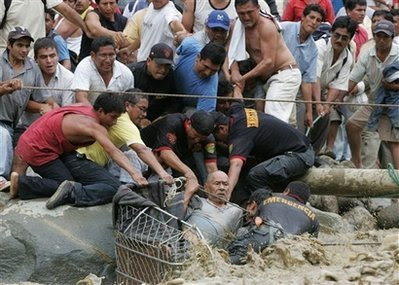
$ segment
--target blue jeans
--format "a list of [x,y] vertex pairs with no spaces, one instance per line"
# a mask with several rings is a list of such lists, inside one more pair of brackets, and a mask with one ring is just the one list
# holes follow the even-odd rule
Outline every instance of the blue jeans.
[[61,183],[66,180],[78,182],[73,189],[70,202],[76,206],[90,206],[103,204],[111,202],[113,197],[120,185],[119,181],[109,173],[106,169],[87,159],[83,156],[78,156],[76,152],[68,154],[64,154],[57,159],[37,167],[31,166],[34,171],[42,177],[37,177],[21,175],[19,179],[19,195],[21,199],[29,199],[41,197],[49,197],[53,195]]
[[0,122],[0,176],[4,177],[4,178],[8,179],[11,171],[13,156],[13,143],[12,145],[13,139],[12,140],[13,134],[13,129],[9,126],[5,124]]

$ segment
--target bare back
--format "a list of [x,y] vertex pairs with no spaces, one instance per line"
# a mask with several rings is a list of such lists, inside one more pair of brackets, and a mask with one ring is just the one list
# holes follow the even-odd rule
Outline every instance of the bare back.
[[98,129],[102,130],[106,135],[107,133],[106,129],[102,126],[93,118],[85,115],[79,114],[68,114],[64,116],[62,123],[62,131],[65,137],[71,144],[76,145],[83,145],[88,144],[92,142],[94,143],[95,139],[92,134],[93,129]]
[[278,31],[276,26],[272,20],[262,16],[260,16],[258,21],[254,27],[245,29],[246,49],[252,59],[254,59],[258,65],[262,65],[262,71],[260,76],[263,80],[267,80],[273,73],[288,65],[296,63],[295,59],[285,44],[283,38]]

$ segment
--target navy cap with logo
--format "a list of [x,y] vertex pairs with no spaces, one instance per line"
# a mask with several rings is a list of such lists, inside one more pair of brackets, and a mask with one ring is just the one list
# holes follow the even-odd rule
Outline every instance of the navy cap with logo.
[[27,29],[23,27],[18,26],[9,32],[8,36],[8,40],[12,39],[13,40],[18,40],[18,39],[26,37],[30,39],[30,41],[34,41],[34,40],[30,33]]
[[174,52],[172,48],[166,44],[162,43],[158,43],[153,46],[150,51],[149,58],[154,59],[157,64],[173,64],[173,58]]
[[206,136],[210,135],[213,131],[215,126],[215,122],[213,116],[209,113],[203,110],[198,110],[190,117],[191,125],[200,135]]
[[376,25],[374,31],[374,33],[382,32],[388,35],[388,36],[392,36],[395,34],[395,30],[394,25],[392,22],[385,20],[380,20]]
[[212,28],[221,28],[227,31],[229,30],[230,26],[230,19],[227,13],[223,11],[219,10],[213,10],[208,16],[207,23],[207,27]]

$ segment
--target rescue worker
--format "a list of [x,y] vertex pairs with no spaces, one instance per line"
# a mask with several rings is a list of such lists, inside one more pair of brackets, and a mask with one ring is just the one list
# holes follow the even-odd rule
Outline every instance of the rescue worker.
[[247,210],[251,219],[250,223],[246,228],[241,228],[235,240],[230,244],[228,248],[232,264],[241,264],[245,263],[245,258],[249,244],[256,252],[260,252],[275,241],[288,235],[300,235],[306,232],[317,238],[319,231],[319,223],[315,213],[310,209],[306,205],[310,195],[309,187],[305,183],[298,181],[293,181],[287,187],[282,194],[274,194],[273,197],[267,189],[259,189],[252,194],[247,205]]

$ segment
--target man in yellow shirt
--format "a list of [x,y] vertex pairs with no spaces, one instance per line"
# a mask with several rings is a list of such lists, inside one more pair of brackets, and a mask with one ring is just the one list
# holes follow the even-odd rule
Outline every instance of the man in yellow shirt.
[[[119,117],[117,122],[108,132],[109,137],[113,144],[118,148],[126,146],[132,149],[142,161],[150,167],[158,176],[169,184],[173,184],[173,177],[167,173],[157,160],[150,149],[145,145],[141,138],[139,130],[135,124],[138,124],[141,120],[145,118],[148,106],[148,100],[147,96],[136,94],[125,94],[123,99],[125,103],[126,112]],[[106,166],[110,159],[108,155],[98,142],[97,142],[89,146],[77,150],[77,151],[91,160],[102,166]],[[126,92],[139,92],[139,89],[130,89]]]

